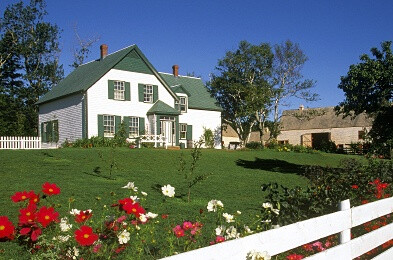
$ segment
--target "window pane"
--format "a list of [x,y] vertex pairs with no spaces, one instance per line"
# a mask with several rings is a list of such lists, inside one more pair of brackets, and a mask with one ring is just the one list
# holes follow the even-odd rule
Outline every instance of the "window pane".
[[115,81],[114,84],[114,99],[120,100],[124,100],[125,98],[125,82],[123,81]]
[[144,102],[153,102],[153,86],[151,85],[145,85],[144,88]]
[[104,129],[104,136],[113,136],[114,134],[114,124],[115,124],[114,120],[114,116],[108,115],[104,115],[103,117],[104,123],[103,121]]
[[138,136],[139,134],[139,122],[138,124],[139,120],[138,117],[130,117],[129,120],[130,118],[129,125],[129,135],[130,137],[134,136]]

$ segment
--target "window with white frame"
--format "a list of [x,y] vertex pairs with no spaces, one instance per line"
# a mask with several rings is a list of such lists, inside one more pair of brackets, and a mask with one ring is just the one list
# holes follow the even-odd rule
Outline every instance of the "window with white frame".
[[131,137],[138,136],[139,134],[139,118],[137,117],[129,117],[129,137]]
[[153,102],[153,86],[151,85],[145,85],[144,88],[144,102],[151,103]]
[[119,100],[125,100],[125,82],[123,81],[114,81],[114,99]]
[[115,119],[113,115],[105,115],[103,116],[104,136],[114,136],[115,130]]
[[187,112],[187,97],[180,97],[180,111],[183,112]]
[[187,124],[180,124],[180,139],[186,139],[187,133]]

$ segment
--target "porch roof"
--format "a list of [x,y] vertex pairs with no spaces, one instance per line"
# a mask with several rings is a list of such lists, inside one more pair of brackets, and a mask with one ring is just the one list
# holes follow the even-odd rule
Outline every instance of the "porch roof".
[[155,114],[160,115],[178,115],[182,114],[177,110],[160,100],[157,100],[153,106],[148,110],[147,115]]

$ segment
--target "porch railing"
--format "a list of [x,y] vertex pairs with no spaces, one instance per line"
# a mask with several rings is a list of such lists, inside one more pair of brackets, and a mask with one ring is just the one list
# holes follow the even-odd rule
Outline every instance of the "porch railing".
[[139,138],[139,148],[140,148],[142,143],[154,143],[154,147],[157,147],[159,143],[161,146],[165,146],[166,150],[168,145],[166,141],[166,137],[165,137],[162,135],[140,135]]

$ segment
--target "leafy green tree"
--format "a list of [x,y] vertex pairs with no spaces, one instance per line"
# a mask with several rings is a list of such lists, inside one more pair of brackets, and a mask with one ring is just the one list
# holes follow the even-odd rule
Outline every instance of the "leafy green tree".
[[373,146],[383,153],[389,154],[389,148],[393,147],[393,132],[392,130],[393,124],[393,57],[391,47],[392,41],[381,42],[381,50],[372,47],[371,51],[373,58],[365,54],[362,55],[358,64],[351,65],[346,76],[341,77],[341,81],[338,87],[344,91],[345,95],[345,100],[336,107],[336,112],[343,115],[344,117],[349,116],[354,117],[364,112],[374,119],[372,128],[369,134],[373,142]]
[[263,132],[264,125],[267,115],[272,92],[267,79],[270,75],[271,71],[273,56],[270,45],[266,43],[258,45],[253,45],[245,41],[241,41],[237,50],[233,52],[229,50],[223,59],[219,60],[216,68],[217,74],[211,74],[211,80],[208,84],[209,92],[215,97],[219,104],[223,109],[223,120],[234,129],[244,144],[247,143],[252,129],[254,125],[259,126],[262,141],[264,130]]
[[12,33],[16,40],[15,45],[18,60],[21,67],[18,71],[21,75],[20,79],[23,83],[23,87],[19,89],[15,95],[22,101],[23,106],[18,109],[25,117],[24,135],[37,135],[38,120],[36,103],[40,97],[50,90],[51,86],[58,83],[63,76],[63,71],[62,66],[58,64],[58,57],[60,52],[58,40],[60,36],[60,30],[57,26],[44,21],[45,13],[45,0],[31,0],[28,5],[24,5],[23,1],[8,5],[0,22],[0,36],[2,40],[7,33]]
[[274,92],[272,101],[273,105],[273,124],[271,130],[271,137],[276,139],[279,133],[279,112],[280,106],[284,104],[289,98],[294,97],[309,101],[314,101],[318,99],[318,95],[309,90],[315,86],[315,81],[303,78],[302,71],[304,65],[308,58],[300,48],[298,44],[292,43],[289,39],[285,43],[274,45],[274,54],[273,71],[271,83],[273,86],[273,92]]

